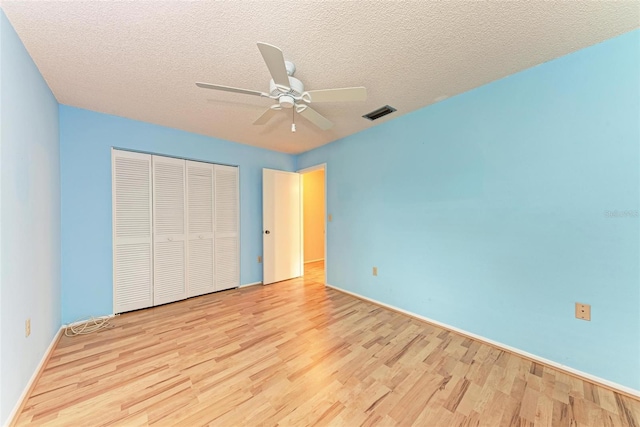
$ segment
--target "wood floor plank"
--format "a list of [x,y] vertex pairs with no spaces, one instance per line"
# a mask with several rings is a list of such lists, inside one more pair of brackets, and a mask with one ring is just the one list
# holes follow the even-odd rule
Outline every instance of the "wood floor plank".
[[17,419],[16,425],[68,426],[203,425],[226,426],[409,426],[613,426],[640,427],[640,402],[559,371],[458,334],[338,292],[323,285],[324,267],[322,262],[305,265],[305,277],[266,286],[255,286],[221,292],[118,316],[112,320],[112,327],[88,336],[61,337]]

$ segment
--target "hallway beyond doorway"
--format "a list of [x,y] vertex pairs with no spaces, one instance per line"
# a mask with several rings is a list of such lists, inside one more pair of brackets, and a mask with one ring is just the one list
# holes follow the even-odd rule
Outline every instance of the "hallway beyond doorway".
[[319,261],[311,262],[304,264],[304,284],[315,283],[324,284],[325,272],[324,264],[324,260]]

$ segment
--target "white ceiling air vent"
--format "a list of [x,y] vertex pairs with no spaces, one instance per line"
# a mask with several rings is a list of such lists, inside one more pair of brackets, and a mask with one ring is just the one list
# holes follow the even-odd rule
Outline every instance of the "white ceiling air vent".
[[363,116],[361,116],[371,121],[377,120],[378,119],[384,116],[396,111],[396,109],[388,105],[386,105],[369,113]]

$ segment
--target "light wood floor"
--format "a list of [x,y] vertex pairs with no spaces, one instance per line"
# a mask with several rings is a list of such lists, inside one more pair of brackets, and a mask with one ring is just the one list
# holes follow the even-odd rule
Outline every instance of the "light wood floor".
[[322,263],[308,265],[306,277],[268,286],[256,286],[209,295],[151,309],[121,315],[113,320],[114,328],[91,335],[72,338],[62,337],[18,419],[18,425],[170,425],[193,426],[209,424],[218,426],[299,425],[389,426],[396,425],[442,426],[640,426],[640,402],[500,350],[324,287]]

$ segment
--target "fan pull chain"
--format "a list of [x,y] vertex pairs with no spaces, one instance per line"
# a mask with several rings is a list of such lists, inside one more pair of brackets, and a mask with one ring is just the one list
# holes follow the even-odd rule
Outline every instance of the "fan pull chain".
[[294,133],[296,132],[295,119],[295,105],[293,109],[292,107],[292,126],[291,130],[293,134]]

